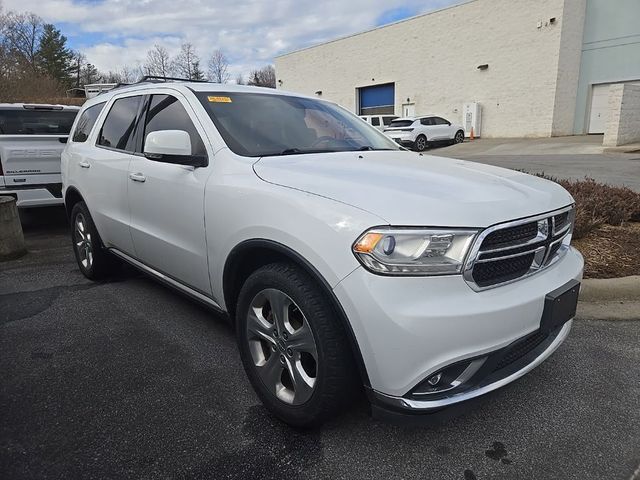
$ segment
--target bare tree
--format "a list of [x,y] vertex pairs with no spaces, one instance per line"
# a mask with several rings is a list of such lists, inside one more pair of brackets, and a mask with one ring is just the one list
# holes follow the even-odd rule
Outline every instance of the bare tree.
[[169,55],[166,49],[162,46],[155,44],[153,48],[147,52],[147,58],[143,67],[146,75],[153,75],[165,77],[171,75],[171,64]]
[[182,44],[180,52],[173,60],[172,63],[173,71],[178,75],[184,78],[194,79],[195,70],[193,65],[197,62],[199,66],[199,59],[195,50],[192,44],[187,42]]
[[44,24],[43,19],[32,13],[22,13],[8,12],[2,16],[0,37],[5,49],[14,58],[16,63],[35,71],[37,67],[37,56],[39,47],[39,43]]
[[236,79],[235,81],[237,85],[245,85],[245,81],[243,76],[240,72],[236,77]]
[[230,79],[230,75],[228,71],[229,64],[227,59],[223,52],[218,49],[213,52],[209,60],[208,67],[209,80],[218,83],[227,83]]
[[263,87],[276,88],[276,78],[275,69],[272,65],[268,65],[258,70],[254,70],[250,72],[249,78],[248,85],[259,86]]

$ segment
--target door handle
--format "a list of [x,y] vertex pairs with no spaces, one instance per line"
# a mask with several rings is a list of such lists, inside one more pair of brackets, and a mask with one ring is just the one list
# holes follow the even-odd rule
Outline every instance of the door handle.
[[90,168],[91,164],[85,161],[82,161],[77,164],[82,168]]
[[130,173],[129,176],[129,178],[133,181],[142,183],[146,181],[146,177],[141,173]]

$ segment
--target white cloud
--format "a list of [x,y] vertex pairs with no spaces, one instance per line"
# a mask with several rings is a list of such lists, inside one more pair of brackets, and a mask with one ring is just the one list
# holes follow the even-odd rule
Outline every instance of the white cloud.
[[[206,57],[214,50],[220,48],[231,59],[233,75],[270,63],[276,55],[315,43],[371,28],[382,13],[395,8],[416,5],[414,0],[228,0],[107,0],[97,3],[73,0],[4,0],[5,10],[33,11],[50,23],[64,23],[74,30],[74,40],[80,44],[89,61],[102,70],[114,70],[124,65],[133,65],[144,61],[147,51],[155,43],[163,44],[172,54],[176,53],[182,40],[193,43],[202,59],[202,66],[206,67]],[[452,3],[456,0],[426,0],[417,10],[423,11]]]

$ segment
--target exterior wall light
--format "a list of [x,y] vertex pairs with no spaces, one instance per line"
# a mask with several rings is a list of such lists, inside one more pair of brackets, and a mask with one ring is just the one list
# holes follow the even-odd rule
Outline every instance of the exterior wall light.
[[322,91],[320,90],[319,90],[314,93],[318,96],[321,96],[322,95]]
[[482,64],[478,66],[477,69],[483,71],[488,69],[489,67],[489,65],[487,64]]

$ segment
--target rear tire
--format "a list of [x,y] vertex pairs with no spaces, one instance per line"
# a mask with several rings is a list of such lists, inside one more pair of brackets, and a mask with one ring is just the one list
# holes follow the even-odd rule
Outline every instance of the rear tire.
[[428,143],[427,139],[425,135],[421,134],[416,139],[414,143],[414,149],[419,152],[421,152],[425,151],[428,147]]
[[237,338],[244,368],[254,389],[267,409],[284,422],[297,427],[315,426],[336,415],[351,403],[360,387],[359,379],[345,333],[330,302],[318,284],[309,274],[290,263],[273,263],[265,266],[252,273],[243,286],[239,295],[237,313]]
[[114,257],[103,247],[102,242],[85,203],[82,201],[75,204],[72,210],[71,217],[71,234],[73,250],[80,270],[84,276],[92,280],[100,280],[110,275],[119,264],[116,258]]

